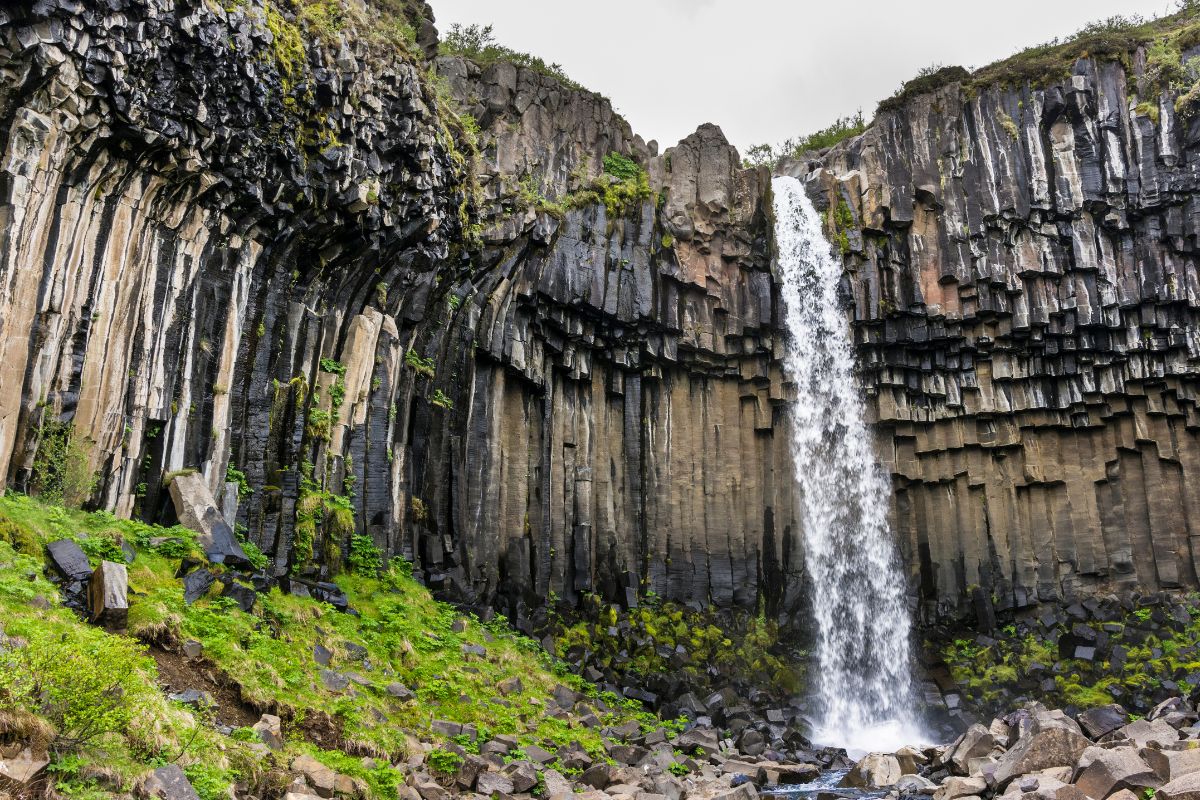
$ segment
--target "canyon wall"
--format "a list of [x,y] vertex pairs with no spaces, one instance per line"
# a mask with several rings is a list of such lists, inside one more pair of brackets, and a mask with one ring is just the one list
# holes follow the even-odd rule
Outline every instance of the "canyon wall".
[[[646,591],[684,602],[793,614],[803,606],[803,538],[795,513],[766,169],[743,169],[737,153],[711,124],[664,152],[635,135],[607,100],[533,68],[437,56],[430,8],[409,2],[401,26],[349,4],[341,32],[311,33],[304,20],[272,4],[112,0],[103,12],[67,0],[0,11],[0,481],[33,492],[64,470],[97,474],[90,504],[169,523],[173,513],[165,484],[181,470],[201,471],[243,535],[270,556],[269,578],[326,578],[364,535],[389,556],[403,554],[442,596],[533,622],[548,597],[575,603],[586,592],[627,604]],[[894,523],[924,619],[979,614],[1121,589],[1196,587],[1200,452],[1195,438],[1198,122],[1177,112],[1170,92],[1139,106],[1142,54],[1127,63],[1079,61],[1070,80],[1041,89],[943,87],[885,110],[863,135],[788,166],[825,210],[848,267],[845,287],[882,455],[894,474]],[[616,178],[604,164],[614,153],[638,165],[641,183]]]
[[[782,402],[770,261],[769,181],[765,171],[745,170],[717,127],[707,126],[662,155],[633,134],[606,100],[531,69],[433,58],[427,6],[416,8],[420,43],[379,41],[361,32],[385,27],[366,16],[332,39],[310,36],[302,20],[270,4],[113,0],[102,12],[60,0],[0,11],[0,385],[0,477],[12,488],[34,491],[79,464],[50,464],[48,453],[65,454],[99,476],[91,504],[169,522],[173,513],[164,486],[179,470],[198,470],[228,506],[242,483],[234,523],[270,557],[269,577],[322,579],[347,557],[355,536],[368,536],[388,555],[408,556],[424,580],[449,599],[499,608],[523,621],[551,595],[572,601],[585,591],[629,603],[642,591],[703,605],[796,609],[801,598],[787,437],[777,430]],[[604,158],[621,153],[647,170],[646,188],[633,199],[605,203]]]
[[894,475],[894,519],[926,616],[973,614],[986,621],[994,611],[1112,591],[1196,588],[1200,547],[1200,443],[1197,426],[1200,211],[1200,119],[1175,111],[1175,93],[1144,92],[1143,52],[1128,62],[1081,60],[1068,80],[1040,89],[949,85],[882,112],[867,132],[819,157],[787,165],[788,172],[805,177],[846,257],[856,336],[881,450]]

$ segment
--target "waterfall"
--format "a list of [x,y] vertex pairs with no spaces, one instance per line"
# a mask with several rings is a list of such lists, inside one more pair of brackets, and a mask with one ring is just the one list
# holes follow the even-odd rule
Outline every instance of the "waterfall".
[[890,485],[874,456],[854,373],[855,363],[846,317],[837,300],[843,266],[822,231],[822,220],[797,179],[782,176],[773,180],[777,265],[789,336],[783,369],[797,389],[792,407],[792,449],[800,495],[800,510],[816,631],[813,670],[822,706],[815,739],[853,751],[890,751],[923,739],[913,718],[910,664],[910,621],[903,573],[887,520]]

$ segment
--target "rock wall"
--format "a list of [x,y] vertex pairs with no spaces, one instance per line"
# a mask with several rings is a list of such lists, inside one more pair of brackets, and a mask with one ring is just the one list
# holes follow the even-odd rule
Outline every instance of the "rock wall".
[[[178,470],[199,470],[247,538],[271,557],[270,575],[324,577],[344,560],[356,534],[409,559],[442,595],[530,620],[551,596],[574,602],[585,592],[630,604],[642,590],[684,602],[796,612],[802,604],[802,534],[796,523],[772,271],[769,182],[708,125],[665,153],[635,135],[605,99],[528,68],[436,57],[430,9],[408,2],[415,43],[382,40],[367,9],[349,4],[342,36],[317,36],[281,5],[112,0],[103,12],[66,0],[0,9],[0,475],[9,487],[37,490],[55,441],[74,430],[70,455],[99,476],[92,504],[168,522],[173,514],[164,486]],[[1158,119],[1136,112],[1141,54],[1128,64],[1080,61],[1071,80],[1039,90],[942,88],[882,114],[865,134],[788,169],[808,180],[847,256],[847,289],[883,454],[895,474],[894,519],[925,618],[996,610],[1124,588],[1195,587],[1200,452],[1195,441],[1198,121],[1178,114],[1169,93],[1157,98]],[[648,188],[633,201],[603,202],[604,158],[614,152],[645,167]]]
[[[439,365],[438,374],[455,369],[451,437],[460,436],[441,459],[414,452],[413,493],[429,506],[432,523],[415,525],[413,546],[432,583],[467,598],[501,596],[501,606],[523,617],[522,605],[553,594],[570,602],[586,591],[630,603],[641,590],[706,605],[752,607],[762,598],[775,610],[795,609],[800,597],[787,438],[775,431],[782,390],[775,358],[774,301],[769,256],[768,180],[764,172],[745,170],[717,127],[705,126],[663,155],[634,135],[602,97],[565,89],[551,78],[501,62],[485,69],[459,59],[441,59],[438,65],[464,110],[482,126],[479,169],[485,213],[480,264],[449,291],[462,300],[445,336],[434,331],[423,352],[444,354],[469,346],[475,357]],[[595,203],[548,212],[521,202],[522,191],[557,204],[601,176],[604,157],[613,151],[631,155],[647,167],[653,194],[623,210]]]
[[[407,555],[430,584],[452,599],[497,606],[523,620],[552,594],[570,600],[587,591],[627,603],[641,589],[683,601],[790,610],[800,601],[787,437],[775,434],[783,391],[775,361],[767,175],[745,170],[717,128],[708,126],[661,155],[632,134],[607,101],[527,69],[443,59],[430,78],[428,16],[420,20],[421,44],[388,52],[369,37],[315,38],[281,5],[112,0],[104,10],[60,0],[0,12],[0,478],[15,489],[38,489],[50,440],[73,430],[73,450],[99,478],[92,504],[169,522],[172,512],[164,484],[179,470],[197,469],[231,507],[238,469],[246,480],[234,521],[271,559],[270,575],[323,577],[346,557],[354,534],[370,536],[386,555]],[[601,176],[604,156],[615,150],[646,166],[653,191],[643,201],[614,208],[596,202],[547,207]],[[437,97],[447,88],[481,125],[479,158],[470,156],[467,132]]]
[[956,83],[883,113],[866,133],[817,158],[788,165],[789,172],[806,177],[846,255],[857,340],[875,410],[880,448],[894,475],[894,518],[926,616],[975,612],[984,620],[994,611],[1115,590],[1196,587],[1200,543],[1200,445],[1197,439],[1199,252],[1200,119],[1177,114],[1171,92],[1149,98],[1158,118],[1136,112],[1143,54],[1136,53],[1129,63],[1079,61],[1070,80],[1040,90],[991,88],[969,93]]

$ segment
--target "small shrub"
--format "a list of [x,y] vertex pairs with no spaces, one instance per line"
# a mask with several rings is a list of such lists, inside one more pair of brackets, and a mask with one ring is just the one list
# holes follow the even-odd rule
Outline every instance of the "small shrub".
[[225,481],[237,484],[237,491],[239,500],[243,500],[253,494],[254,490],[250,487],[245,473],[235,468],[232,463],[228,465]]
[[384,564],[381,550],[368,535],[355,534],[351,536],[349,555],[347,561],[352,572],[359,575],[374,576],[382,570]]
[[584,87],[569,78],[560,64],[546,62],[540,58],[499,45],[495,38],[492,25],[462,25],[451,24],[438,47],[441,54],[463,56],[485,67],[499,61],[511,63],[553,78],[570,88],[586,91]]
[[34,712],[47,719],[59,733],[59,744],[76,747],[105,734],[124,732],[147,708],[147,693],[153,690],[154,681],[147,677],[152,664],[135,641],[124,637],[110,636],[98,630],[88,629],[75,630],[67,637],[49,627],[30,625],[10,632],[23,636],[28,642],[26,647],[0,652],[0,710]]
[[60,504],[68,508],[81,508],[94,492],[99,481],[99,474],[91,468],[91,457],[95,444],[88,437],[77,434],[72,424],[68,423],[44,421],[39,430],[38,448],[35,454],[33,470],[33,492],[45,502]]
[[628,157],[616,152],[611,152],[603,158],[603,167],[605,172],[616,177],[621,180],[635,180],[642,174],[643,170],[638,164]]
[[454,752],[440,749],[432,750],[428,755],[426,759],[429,766],[433,771],[445,775],[455,775],[464,763],[463,757]]
[[344,376],[346,372],[346,366],[337,360],[326,358],[321,358],[319,362],[319,368],[322,371],[340,376]]
[[420,375],[431,379],[435,375],[434,366],[434,362],[432,358],[427,359],[421,358],[414,350],[410,349],[406,352],[405,359],[406,365],[415,371]]

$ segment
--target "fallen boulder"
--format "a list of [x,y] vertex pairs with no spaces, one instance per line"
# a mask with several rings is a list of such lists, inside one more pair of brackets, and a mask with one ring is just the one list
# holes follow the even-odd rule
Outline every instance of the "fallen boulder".
[[1141,790],[1147,788],[1156,788],[1161,785],[1161,780],[1151,767],[1142,759],[1133,747],[1106,748],[1093,746],[1086,749],[1080,758],[1074,784],[1089,796],[1101,800],[1121,789]]
[[1123,707],[1117,704],[1110,704],[1089,709],[1083,712],[1078,716],[1077,720],[1087,735],[1093,739],[1098,739],[1124,726],[1128,720],[1128,713]]
[[972,725],[963,735],[950,755],[949,761],[957,775],[970,775],[969,765],[971,761],[989,755],[996,744],[995,740],[988,728],[976,723]]
[[49,757],[45,752],[35,753],[31,747],[26,747],[9,758],[0,758],[0,789],[20,794],[24,790],[39,777],[49,764]]
[[113,629],[121,630],[126,627],[129,609],[128,600],[128,577],[126,565],[104,560],[91,575],[88,587],[88,602],[91,621]]
[[1139,752],[1142,758],[1150,768],[1154,770],[1161,783],[1165,784],[1192,773],[1200,772],[1200,747],[1194,747],[1183,750],[1166,750],[1155,748],[1144,748]]
[[1061,716],[1043,712],[1024,722],[1024,728],[1016,744],[999,759],[992,773],[996,786],[1002,789],[1015,777],[1054,767],[1076,766],[1082,753],[1092,744],[1082,734],[1074,722]]
[[1152,744],[1160,746],[1167,746],[1179,741],[1179,733],[1173,726],[1161,719],[1150,721],[1142,719],[1131,723],[1122,727],[1116,732],[1116,736],[1131,740],[1139,747],[1146,747]]
[[1185,775],[1170,782],[1158,789],[1155,796],[1156,800],[1200,800],[1200,772],[1196,772]]
[[169,492],[180,524],[198,533],[201,547],[210,561],[214,563],[229,563],[235,566],[251,566],[231,527],[218,507],[203,475],[199,473],[176,474],[170,481]]
[[903,774],[899,761],[894,755],[888,754],[873,753],[867,755],[857,763],[853,767],[842,780],[842,786],[855,788],[876,789],[889,787],[895,784]]
[[47,555],[54,570],[67,580],[74,581],[86,581],[92,574],[92,569],[86,555],[75,541],[70,539],[65,539],[53,542],[46,546]]
[[169,764],[155,770],[143,780],[141,794],[149,798],[157,798],[161,800],[199,800],[199,797],[182,770],[177,764]]

